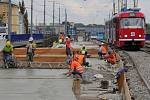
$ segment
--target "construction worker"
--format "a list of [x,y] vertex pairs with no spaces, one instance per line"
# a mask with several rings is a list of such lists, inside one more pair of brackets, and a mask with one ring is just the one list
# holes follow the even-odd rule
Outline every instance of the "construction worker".
[[69,34],[67,38],[66,36],[66,55],[68,56],[72,56],[71,51],[71,42]]
[[112,65],[116,64],[116,53],[112,51],[109,51],[108,54],[108,56],[105,56],[106,59],[108,63],[112,64]]
[[99,59],[102,59],[102,48],[101,44],[99,44],[98,53]]
[[79,58],[79,52],[78,51],[74,51],[73,54],[73,59],[78,58]]
[[60,32],[59,43],[64,43],[64,35],[65,34],[61,33]]
[[81,49],[81,53],[87,55],[87,50],[84,44]]
[[107,54],[107,49],[106,51],[105,44],[103,42],[101,45],[102,54],[103,56]]
[[81,53],[80,53],[78,58],[78,62],[82,65],[84,65],[85,59],[85,55]]
[[3,51],[3,60],[5,64],[8,60],[12,60],[12,57],[13,47],[10,42],[9,40],[7,41],[6,42],[6,43],[2,51]]
[[80,53],[78,57],[78,62],[82,65],[89,67],[89,62],[86,62],[86,58],[84,53],[80,52]]
[[36,43],[34,43],[33,38],[34,37],[30,37],[29,40],[29,42],[26,47],[27,49],[27,56],[29,61],[32,62],[33,61],[34,53],[34,52],[36,48]]
[[78,42],[78,33],[75,37],[76,42]]
[[78,57],[77,57],[73,59],[71,63],[70,70],[70,72],[74,75],[80,76],[82,79],[82,73],[84,72],[84,68],[78,61]]

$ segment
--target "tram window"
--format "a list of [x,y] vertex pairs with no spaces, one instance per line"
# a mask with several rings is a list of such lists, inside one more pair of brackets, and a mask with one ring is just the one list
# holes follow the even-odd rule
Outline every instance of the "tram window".
[[125,26],[129,26],[129,21],[126,19],[125,18],[124,24]]
[[144,19],[140,18],[123,18],[120,23],[121,24],[121,28],[144,28]]

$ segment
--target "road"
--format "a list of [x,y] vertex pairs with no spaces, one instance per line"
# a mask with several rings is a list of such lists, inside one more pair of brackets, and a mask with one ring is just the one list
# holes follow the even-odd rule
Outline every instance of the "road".
[[72,91],[72,79],[67,78],[62,74],[68,70],[57,70],[39,69],[14,69],[2,70],[1,68],[0,73],[0,100],[76,100],[74,95]]

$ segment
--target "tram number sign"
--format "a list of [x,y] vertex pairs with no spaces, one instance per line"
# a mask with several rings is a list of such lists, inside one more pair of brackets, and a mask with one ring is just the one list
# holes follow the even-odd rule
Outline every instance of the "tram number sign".
[[131,36],[135,36],[135,32],[131,32]]
[[136,16],[136,14],[132,12],[128,15],[132,17]]

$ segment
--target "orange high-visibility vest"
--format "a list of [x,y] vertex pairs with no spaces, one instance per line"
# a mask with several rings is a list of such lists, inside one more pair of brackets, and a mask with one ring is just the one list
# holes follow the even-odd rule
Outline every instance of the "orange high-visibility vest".
[[84,67],[82,66],[81,65],[78,61],[73,60],[71,65],[71,69],[76,71],[80,73],[83,73],[84,71]]
[[108,57],[108,61],[112,64],[116,64],[116,60],[115,53],[114,53],[110,54],[110,56]]
[[78,63],[79,62],[82,66],[84,59],[84,55],[79,55]]
[[106,48],[103,46],[101,46],[102,52],[104,54],[108,53],[107,52]]

